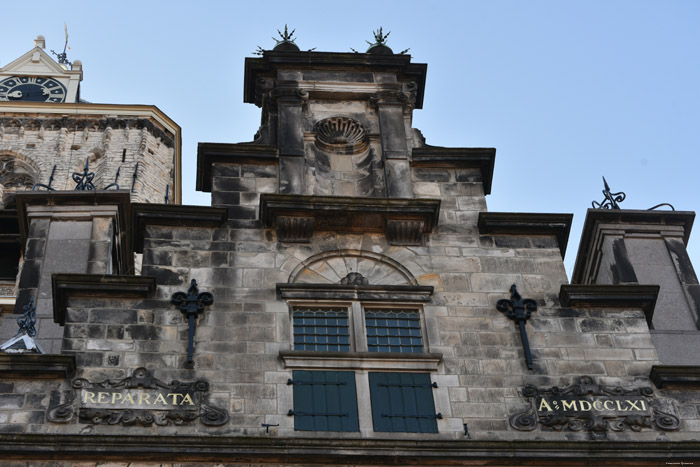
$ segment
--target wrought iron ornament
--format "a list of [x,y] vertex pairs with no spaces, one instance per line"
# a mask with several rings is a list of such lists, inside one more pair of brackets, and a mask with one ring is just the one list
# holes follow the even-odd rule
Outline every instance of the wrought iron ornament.
[[606,180],[603,176],[604,185],[604,189],[602,192],[604,196],[603,202],[601,203],[594,201],[592,203],[593,208],[598,209],[620,209],[618,203],[624,202],[626,195],[624,192],[612,193],[610,188]]
[[214,298],[212,293],[208,292],[199,293],[197,286],[196,280],[192,278],[191,283],[186,295],[184,292],[177,292],[172,295],[171,299],[171,303],[175,304],[188,319],[189,330],[188,337],[188,363],[193,364],[194,340],[194,336],[196,324],[196,317],[204,311],[204,307],[213,304]]
[[527,410],[512,415],[509,419],[510,425],[515,429],[521,431],[533,431],[540,425],[544,431],[590,431],[595,436],[604,436],[609,431],[620,432],[629,430],[639,432],[645,429],[677,430],[680,426],[680,419],[672,413],[674,409],[670,401],[655,399],[653,390],[648,387],[627,388],[597,384],[590,376],[582,376],[575,379],[573,384],[563,387],[538,388],[530,385],[524,387],[522,391],[524,397],[528,398],[530,406]]
[[531,317],[531,313],[537,310],[537,302],[532,299],[523,299],[518,292],[515,283],[510,287],[511,295],[511,299],[502,299],[498,301],[496,307],[499,311],[504,313],[508,318],[516,322],[519,327],[528,369],[533,370],[532,356],[526,331],[525,324]]
[[19,328],[18,335],[25,334],[31,337],[37,337],[37,332],[35,326],[37,319],[35,309],[34,299],[33,295],[30,299],[28,304],[23,307],[24,312],[22,318],[18,318],[17,321]]
[[[604,200],[600,203],[593,201],[592,205],[594,209],[613,209],[617,210],[621,209],[618,203],[625,201],[626,195],[624,192],[612,193],[610,188],[604,176],[603,178],[604,184],[604,189],[602,192],[604,195]],[[660,207],[665,206],[669,207],[673,211],[675,211],[675,207],[668,203],[660,203],[646,210],[654,210]]]
[[50,176],[48,185],[39,183],[34,184],[32,188],[32,191],[34,191],[39,187],[45,188],[49,191],[55,191],[55,189],[51,186],[54,179],[54,176],[56,171],[57,165],[54,165]]
[[89,156],[88,156],[85,163],[84,168],[82,173],[78,172],[73,172],[72,177],[73,181],[76,182],[75,190],[82,190],[87,191],[92,190],[96,190],[96,188],[92,182],[95,176],[95,172],[89,172]]

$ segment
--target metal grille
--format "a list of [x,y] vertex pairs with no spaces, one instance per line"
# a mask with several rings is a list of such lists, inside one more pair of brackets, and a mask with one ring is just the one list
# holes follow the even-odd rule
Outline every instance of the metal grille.
[[413,310],[367,309],[365,314],[368,350],[374,352],[418,353],[423,351],[419,311]]
[[335,351],[350,351],[349,336],[348,315],[347,308],[307,308],[305,309],[295,309],[293,313],[294,341],[294,350]]

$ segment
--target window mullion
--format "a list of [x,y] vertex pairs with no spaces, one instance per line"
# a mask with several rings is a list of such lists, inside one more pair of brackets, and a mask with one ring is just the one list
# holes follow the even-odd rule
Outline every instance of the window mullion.
[[355,350],[359,352],[368,352],[366,333],[365,320],[363,314],[362,305],[358,302],[353,302],[351,308]]

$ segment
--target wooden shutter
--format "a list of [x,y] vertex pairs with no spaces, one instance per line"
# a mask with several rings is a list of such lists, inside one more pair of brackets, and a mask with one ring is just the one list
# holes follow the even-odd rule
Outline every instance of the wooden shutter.
[[295,430],[302,431],[359,431],[355,381],[354,372],[323,371],[309,371],[299,370],[293,372],[293,379],[288,383],[294,385],[293,399],[294,410],[289,413],[294,415],[294,422]]
[[436,418],[441,418],[440,414],[436,415],[432,391],[435,386],[431,383],[429,374],[423,373],[369,373],[369,380],[374,431],[381,432],[409,432],[438,433]]

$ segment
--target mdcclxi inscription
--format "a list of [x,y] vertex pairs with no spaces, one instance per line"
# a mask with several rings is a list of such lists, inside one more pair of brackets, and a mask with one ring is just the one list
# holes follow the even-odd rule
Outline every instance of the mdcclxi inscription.
[[225,424],[229,419],[228,412],[210,405],[206,399],[210,384],[202,379],[192,382],[182,382],[175,380],[170,383],[165,383],[153,377],[146,368],[137,368],[131,376],[118,381],[91,382],[83,378],[76,378],[71,382],[72,390],[67,392],[64,403],[60,403],[60,395],[58,391],[53,391],[47,417],[49,421],[57,423],[69,423],[78,418],[81,423],[101,424],[144,425],[166,425],[170,423],[177,425],[194,421],[198,419],[205,425],[216,426]]
[[537,429],[538,423],[542,430],[571,431],[588,431],[596,433],[631,430],[636,432],[646,429],[677,430],[681,424],[679,418],[670,412],[674,409],[669,403],[667,407],[661,407],[663,401],[655,400],[653,390],[648,387],[629,388],[604,386],[595,383],[591,377],[583,376],[576,379],[574,383],[565,387],[537,388],[533,386],[523,387],[523,396],[529,399],[530,407],[525,411],[512,415],[509,420],[512,427],[521,431],[531,431]]

